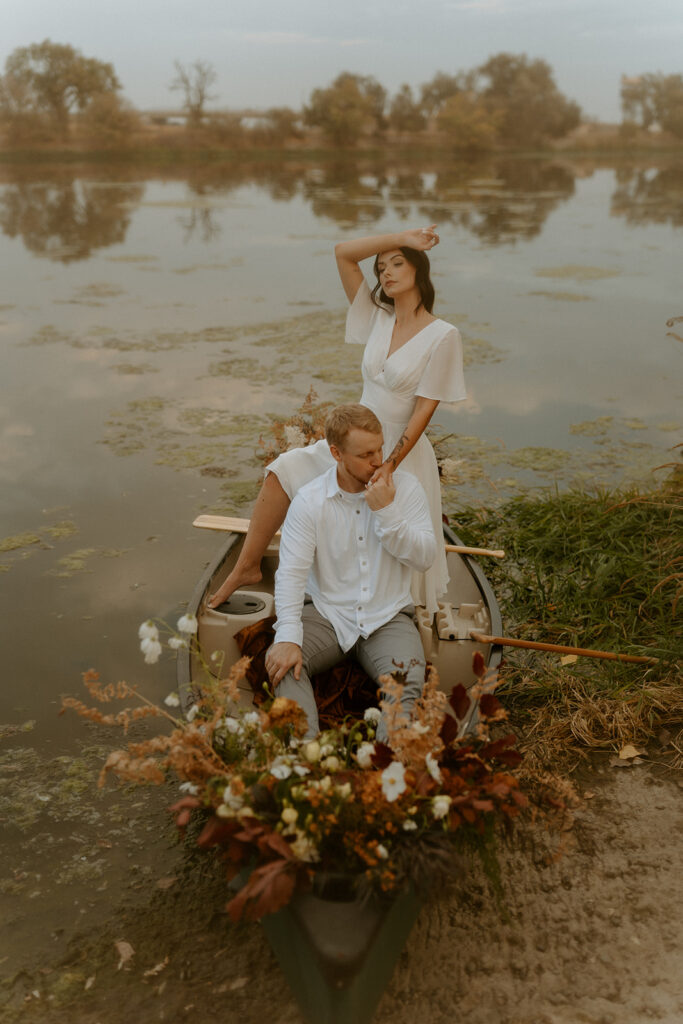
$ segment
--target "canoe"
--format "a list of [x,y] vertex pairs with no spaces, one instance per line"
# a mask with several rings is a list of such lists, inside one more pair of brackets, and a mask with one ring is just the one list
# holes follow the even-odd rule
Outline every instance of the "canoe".
[[[457,682],[468,688],[477,680],[472,665],[474,653],[480,651],[488,668],[498,670],[503,650],[499,645],[477,641],[470,636],[471,631],[498,637],[502,632],[501,614],[493,591],[479,562],[472,556],[447,549],[447,563],[450,580],[447,593],[432,623],[422,607],[415,610],[426,658],[438,670],[441,689],[449,693]],[[198,639],[201,650],[210,655],[217,650],[220,654],[214,663],[225,670],[241,657],[233,635],[246,626],[274,614],[274,577],[278,562],[279,538],[274,539],[262,562],[262,580],[257,584],[241,589],[215,610],[205,606],[208,598],[229,574],[237,559],[244,537],[242,532],[228,532],[217,552],[200,577],[188,604],[187,612],[198,617]],[[177,668],[178,693],[185,708],[194,702],[193,694],[200,680],[200,666],[189,650],[178,651]],[[447,547],[463,547],[462,540],[444,523],[444,542]],[[246,680],[240,688],[245,704],[252,704],[253,693]],[[212,517],[219,530],[220,517]]]
[[[261,923],[273,951],[308,1024],[368,1024],[371,1020],[419,911],[422,900],[410,886],[388,900],[361,903],[343,887],[323,887],[320,891],[296,893],[287,907],[263,918]],[[432,623],[422,608],[415,611],[427,659],[438,669],[441,688],[448,693],[457,682],[469,688],[476,680],[472,665],[474,653],[480,651],[489,670],[497,671],[503,651],[501,646],[479,642],[470,637],[470,630],[497,636],[503,631],[496,597],[479,563],[469,555],[447,549],[464,546],[454,531],[443,525],[450,581],[447,595]],[[233,568],[243,541],[243,531],[229,533],[197,583],[187,610],[198,618],[198,638],[201,649],[209,654],[219,650],[224,671],[240,657],[233,635],[244,627],[273,614],[274,575],[278,562],[278,537],[270,546],[262,563],[263,581],[239,591],[217,609],[207,609],[206,601]],[[178,650],[177,673],[178,693],[185,708],[194,702],[199,688],[200,667],[190,651]],[[476,704],[461,726],[461,734],[476,725]],[[252,705],[253,693],[246,680],[240,690],[245,704]]]

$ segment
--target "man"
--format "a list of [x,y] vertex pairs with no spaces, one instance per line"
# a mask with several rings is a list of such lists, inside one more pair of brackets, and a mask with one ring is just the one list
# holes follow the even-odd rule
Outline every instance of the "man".
[[[381,424],[373,412],[361,405],[343,405],[333,410],[326,423],[326,437],[336,465],[300,489],[292,501],[282,531],[275,591],[276,614],[275,639],[266,656],[266,669],[278,695],[295,700],[305,711],[308,722],[307,739],[318,734],[318,714],[309,676],[331,668],[349,654],[353,655],[372,679],[401,670],[407,677],[401,704],[407,709],[423,690],[425,665],[421,640],[413,619],[410,585],[412,570],[427,571],[436,555],[436,541],[424,490],[412,474],[399,470],[387,480],[368,483],[383,461]],[[376,737],[386,741],[386,725],[381,721]]]

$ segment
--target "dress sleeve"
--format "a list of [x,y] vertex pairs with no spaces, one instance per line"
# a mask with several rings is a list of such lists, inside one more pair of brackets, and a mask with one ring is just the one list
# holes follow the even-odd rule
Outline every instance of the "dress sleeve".
[[445,402],[455,402],[465,399],[467,395],[463,370],[463,356],[461,336],[457,328],[447,324],[448,330],[444,335],[433,347],[415,392],[417,396]]
[[346,323],[345,343],[366,345],[377,317],[382,311],[372,300],[368,284],[363,280],[348,310]]

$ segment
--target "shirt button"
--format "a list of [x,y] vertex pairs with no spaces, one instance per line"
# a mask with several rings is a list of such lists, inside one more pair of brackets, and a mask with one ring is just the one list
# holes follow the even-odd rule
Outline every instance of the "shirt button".
[[358,537],[359,541],[363,541],[363,537],[361,536]]
[[356,509],[356,514],[360,514],[360,509]]

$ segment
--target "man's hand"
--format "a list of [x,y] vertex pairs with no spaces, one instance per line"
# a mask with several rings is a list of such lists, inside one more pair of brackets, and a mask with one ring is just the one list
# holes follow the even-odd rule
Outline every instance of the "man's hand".
[[368,484],[365,491],[365,499],[371,510],[376,511],[385,507],[393,502],[396,492],[392,473],[380,476],[377,480]]
[[295,679],[299,680],[302,666],[302,650],[298,645],[291,642],[280,642],[272,645],[266,653],[265,666],[272,684],[276,687],[290,669],[293,669]]

